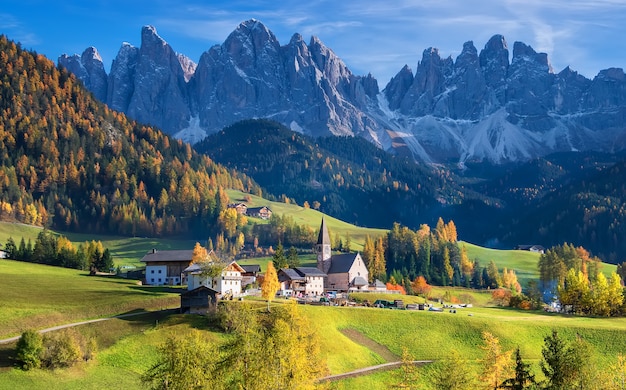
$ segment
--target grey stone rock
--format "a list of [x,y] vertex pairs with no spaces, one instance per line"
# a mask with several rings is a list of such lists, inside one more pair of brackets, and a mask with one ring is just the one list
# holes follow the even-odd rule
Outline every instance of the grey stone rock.
[[103,61],[96,48],[90,47],[83,52],[81,56],[75,55],[69,56],[65,54],[59,57],[58,62],[59,66],[63,66],[75,75],[94,95],[98,99],[103,102],[106,102],[107,94],[107,75],[104,69]]

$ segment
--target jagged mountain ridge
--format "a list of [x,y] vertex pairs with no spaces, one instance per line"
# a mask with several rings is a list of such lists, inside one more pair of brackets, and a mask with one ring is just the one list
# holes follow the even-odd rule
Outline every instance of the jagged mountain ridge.
[[409,154],[421,162],[464,162],[470,160],[501,162],[525,160],[558,151],[587,150],[613,152],[626,148],[626,76],[621,68],[605,69],[591,81],[568,67],[554,74],[545,53],[538,53],[522,42],[514,42],[511,62],[507,42],[502,35],[494,35],[479,53],[472,41],[466,42],[458,58],[442,58],[436,48],[425,49],[414,74],[406,64],[381,92],[374,76],[355,76],[340,58],[314,36],[307,45],[299,34],[294,34],[289,43],[282,47],[272,32],[258,20],[249,20],[240,24],[221,45],[215,45],[202,55],[197,66],[186,57],[176,53],[150,25],[143,28],[141,48],[124,43],[115,59],[105,83],[102,78],[102,63],[93,47],[80,56],[61,56],[58,63],[75,73],[96,96],[102,96],[102,83],[107,86],[106,101],[109,106],[143,122],[155,125],[181,138],[194,142],[241,119],[264,117],[279,121],[293,130],[314,136],[333,135],[361,136],[388,150]]

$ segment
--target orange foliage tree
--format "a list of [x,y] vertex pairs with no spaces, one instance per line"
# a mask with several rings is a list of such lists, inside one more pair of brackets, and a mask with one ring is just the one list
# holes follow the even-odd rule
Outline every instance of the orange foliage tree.
[[414,293],[421,296],[428,297],[433,287],[429,285],[426,280],[425,277],[420,275],[412,282],[411,286]]

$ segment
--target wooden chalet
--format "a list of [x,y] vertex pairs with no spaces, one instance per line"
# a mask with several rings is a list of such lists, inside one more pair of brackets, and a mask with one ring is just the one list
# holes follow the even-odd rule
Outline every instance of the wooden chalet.
[[270,208],[266,206],[264,206],[260,207],[248,208],[246,214],[251,217],[255,217],[267,220],[271,218],[272,212]]
[[206,314],[216,308],[217,302],[220,296],[219,292],[203,285],[181,294],[181,314]]
[[241,265],[244,271],[241,275],[242,277],[242,287],[256,282],[258,276],[261,272],[261,268],[259,264],[251,264],[249,265]]
[[544,254],[545,250],[544,246],[538,245],[517,245],[516,250],[521,250]]
[[238,214],[241,214],[246,215],[247,213],[247,205],[243,203],[232,203],[228,205],[228,208],[232,208],[236,210]]

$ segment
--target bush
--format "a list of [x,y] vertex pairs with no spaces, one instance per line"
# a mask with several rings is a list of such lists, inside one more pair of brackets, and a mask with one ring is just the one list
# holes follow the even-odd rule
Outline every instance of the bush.
[[44,350],[42,358],[42,362],[43,366],[51,369],[70,366],[79,360],[84,356],[81,350],[78,336],[75,332],[63,331],[45,337],[44,342]]
[[43,340],[41,335],[37,332],[33,330],[26,330],[21,336],[17,343],[16,350],[16,356],[17,360],[21,365],[23,369],[28,370],[33,368],[37,368],[41,366],[41,357],[43,350]]

